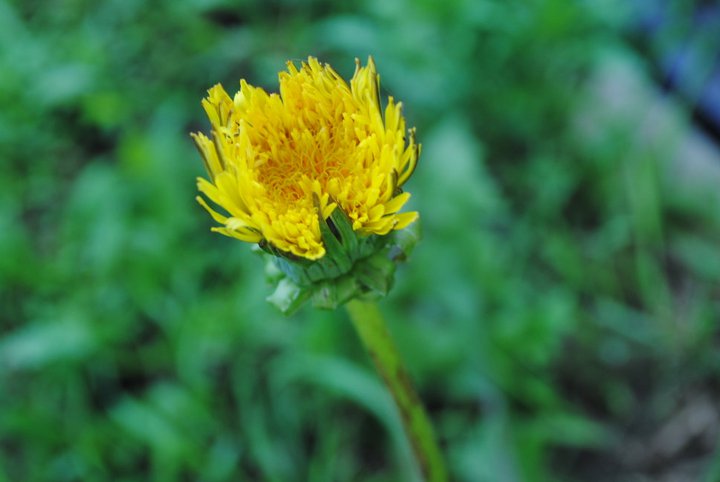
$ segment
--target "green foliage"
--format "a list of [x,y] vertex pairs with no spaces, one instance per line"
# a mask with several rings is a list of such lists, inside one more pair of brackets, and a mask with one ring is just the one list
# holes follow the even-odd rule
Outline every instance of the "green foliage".
[[[368,2],[195,0],[186,2],[86,1],[45,2],[0,0],[0,405],[0,481],[134,481],[139,480],[398,481],[415,477],[398,419],[343,312],[320,312],[307,308],[286,319],[268,304],[262,261],[244,244],[209,232],[210,221],[195,201],[194,177],[204,174],[187,132],[207,129],[199,103],[206,89],[220,80],[230,89],[242,78],[273,90],[285,60],[317,56],[349,77],[355,57],[375,56],[384,94],[400,99],[423,147],[420,165],[407,188],[422,219],[423,237],[409,262],[398,269],[395,286],[382,308],[436,425],[454,481],[629,480],[692,457],[699,473],[717,473],[718,455],[691,437],[687,449],[644,464],[623,459],[623,444],[629,440],[652,447],[660,429],[683,407],[717,396],[720,271],[720,217],[716,187],[703,188],[703,173],[687,182],[672,161],[691,134],[682,109],[650,109],[651,86],[641,64],[622,42],[623,11],[601,2],[466,0],[372,0]],[[703,437],[717,437],[718,429],[706,428]]]

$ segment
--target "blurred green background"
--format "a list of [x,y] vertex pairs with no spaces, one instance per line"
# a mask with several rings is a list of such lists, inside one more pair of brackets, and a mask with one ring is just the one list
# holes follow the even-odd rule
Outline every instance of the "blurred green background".
[[720,166],[717,147],[694,123],[692,96],[677,96],[658,87],[655,54],[692,31],[686,2],[676,2],[678,22],[659,37],[644,40],[633,26],[632,1],[371,0],[363,3],[316,0],[67,1],[0,1],[0,481],[415,481],[417,476],[391,404],[343,312],[320,312],[307,308],[286,319],[268,305],[262,262],[245,244],[209,232],[212,221],[195,202],[195,177],[204,172],[187,132],[209,129],[199,101],[216,81],[235,92],[240,78],[274,91],[285,61],[315,55],[349,78],[356,58],[376,57],[384,93],[404,102],[409,125],[416,125],[424,155],[408,187],[422,218],[424,238],[381,307],[435,423],[454,481],[720,481],[720,383]]

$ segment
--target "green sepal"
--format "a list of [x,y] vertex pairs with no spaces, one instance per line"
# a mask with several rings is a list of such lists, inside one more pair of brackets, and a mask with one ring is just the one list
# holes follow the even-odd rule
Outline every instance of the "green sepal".
[[313,306],[324,309],[334,309],[350,300],[358,294],[358,287],[355,279],[350,276],[343,276],[337,279],[324,281],[316,287],[312,297]]
[[275,290],[266,300],[278,308],[284,315],[289,315],[297,311],[312,294],[312,290],[305,287],[299,286],[287,278],[280,279]]
[[272,256],[271,258],[279,270],[283,272],[290,280],[299,285],[306,285],[311,283],[311,281],[307,274],[306,270],[298,269],[295,264],[294,264],[285,258],[276,256]]
[[338,207],[332,213],[326,222],[329,227],[334,234],[339,237],[339,241],[343,246],[344,250],[348,253],[350,258],[356,259],[360,253],[359,252],[359,242],[357,233],[353,230],[351,221],[344,211]]
[[362,285],[369,290],[379,295],[385,296],[390,290],[392,286],[396,266],[394,262],[388,258],[386,252],[381,252],[367,258],[357,265],[353,274]]
[[[325,220],[321,219],[319,223],[321,236],[326,252],[325,256],[328,260],[328,264],[333,263],[335,264],[333,271],[337,272],[336,276],[347,272],[352,268],[351,251],[349,247],[343,241],[356,243],[356,236],[354,232],[350,235],[343,236],[338,229],[338,225],[342,225],[342,216],[337,215],[341,210],[337,207],[329,219]],[[333,232],[333,227],[337,231],[340,238]]]
[[393,261],[404,262],[410,255],[421,238],[421,227],[420,220],[418,220],[400,231],[395,231],[393,234],[393,240],[389,256]]

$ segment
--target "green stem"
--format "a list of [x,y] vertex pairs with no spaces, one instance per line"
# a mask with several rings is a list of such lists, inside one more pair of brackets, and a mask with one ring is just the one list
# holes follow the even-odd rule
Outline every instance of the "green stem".
[[352,300],[346,306],[358,334],[392,396],[400,413],[404,429],[424,477],[429,482],[447,482],[447,475],[442,456],[434,435],[432,426],[424,408],[410,381],[381,313],[375,303],[356,300]]

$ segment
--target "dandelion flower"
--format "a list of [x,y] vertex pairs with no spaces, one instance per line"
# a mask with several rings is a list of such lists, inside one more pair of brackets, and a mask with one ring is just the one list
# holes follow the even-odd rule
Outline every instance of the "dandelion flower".
[[266,92],[243,81],[232,99],[219,83],[211,88],[202,103],[212,126],[211,137],[198,133],[191,134],[204,160],[209,179],[198,178],[198,189],[205,197],[198,196],[197,200],[219,225],[212,230],[247,242],[256,243],[290,259],[319,260],[328,252],[327,240],[323,235],[323,223],[341,214],[358,237],[384,236],[393,231],[403,229],[417,219],[417,212],[399,212],[411,196],[401,188],[415,170],[420,148],[414,138],[414,128],[407,131],[400,104],[389,98],[383,110],[379,95],[379,77],[371,56],[364,68],[356,59],[356,69],[349,85],[328,65],[310,56],[298,69],[291,61],[279,76],[279,94]]

